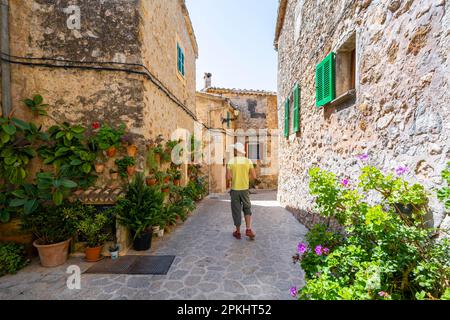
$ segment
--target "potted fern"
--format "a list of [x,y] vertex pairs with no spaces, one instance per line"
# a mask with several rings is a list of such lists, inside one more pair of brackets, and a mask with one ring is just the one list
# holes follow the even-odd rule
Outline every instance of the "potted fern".
[[152,226],[156,225],[158,221],[158,216],[163,207],[164,197],[159,188],[146,186],[143,173],[138,173],[127,187],[126,194],[124,198],[118,200],[115,210],[119,223],[130,229],[133,239],[133,246],[136,251],[144,251],[150,249],[152,236]]

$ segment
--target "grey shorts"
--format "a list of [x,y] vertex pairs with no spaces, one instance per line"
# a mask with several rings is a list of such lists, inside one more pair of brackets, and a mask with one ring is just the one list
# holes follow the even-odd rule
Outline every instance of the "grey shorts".
[[231,198],[231,205],[233,220],[235,226],[241,226],[242,222],[242,210],[245,216],[252,216],[251,207],[250,195],[249,190],[235,191],[237,190],[231,190],[230,194]]

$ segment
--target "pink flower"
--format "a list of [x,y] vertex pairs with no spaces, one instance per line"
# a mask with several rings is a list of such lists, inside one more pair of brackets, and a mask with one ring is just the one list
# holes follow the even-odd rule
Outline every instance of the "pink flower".
[[101,126],[102,125],[98,122],[94,122],[92,125],[92,128],[95,130],[100,128]]
[[323,246],[319,245],[315,248],[315,252],[318,256],[322,256],[323,252],[322,251],[322,247]]
[[321,273],[319,272],[318,271],[315,275],[318,277],[320,277]]
[[381,297],[387,297],[390,295],[388,293],[384,291],[381,291],[377,294]]
[[306,244],[302,243],[299,243],[297,249],[299,254],[303,255],[307,250],[307,248]]
[[341,185],[345,187],[347,187],[349,184],[349,179],[342,179],[341,181]]
[[330,252],[329,248],[323,248],[322,252],[326,255]]
[[291,296],[295,298],[296,296],[297,298],[298,292],[296,287],[292,287],[290,290],[290,292]]
[[368,160],[369,157],[368,154],[360,154],[362,155],[358,155],[357,158],[362,161],[364,161]]
[[399,177],[400,176],[406,173],[409,170],[405,167],[401,166],[396,169],[396,173]]

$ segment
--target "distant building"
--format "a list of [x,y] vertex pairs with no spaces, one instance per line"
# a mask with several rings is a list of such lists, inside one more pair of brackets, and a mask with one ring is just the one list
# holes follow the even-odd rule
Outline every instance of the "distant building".
[[[308,193],[308,169],[315,166],[332,171],[343,177],[355,178],[362,164],[355,159],[358,154],[369,153],[369,163],[387,172],[394,172],[399,165],[407,167],[412,179],[416,179],[432,192],[443,183],[440,174],[450,157],[450,128],[449,61],[448,57],[450,36],[448,32],[449,1],[406,1],[280,0],[279,4],[275,43],[279,58],[278,83],[278,110],[281,139],[279,152],[280,168],[278,197],[282,204],[296,212],[307,226],[313,221],[313,199]],[[450,220],[441,204],[434,200],[431,204],[435,215],[428,220],[436,227],[442,224],[450,227]]]
[[[211,86],[212,75],[208,72],[205,76],[205,87],[202,91],[197,93],[197,112],[201,118],[200,114],[205,114],[206,110],[221,110],[210,114],[208,122],[203,118],[203,123],[211,123],[211,128],[227,131],[227,146],[238,141],[245,145],[248,157],[253,160],[256,166],[259,181],[254,187],[262,189],[276,189],[278,180],[278,137],[277,98],[275,93],[259,90],[246,90],[217,88]],[[217,188],[221,192],[227,190],[223,180]],[[233,153],[227,150],[224,160],[224,165]],[[218,101],[222,101],[222,107],[217,106]],[[225,164],[220,172],[225,174]]]

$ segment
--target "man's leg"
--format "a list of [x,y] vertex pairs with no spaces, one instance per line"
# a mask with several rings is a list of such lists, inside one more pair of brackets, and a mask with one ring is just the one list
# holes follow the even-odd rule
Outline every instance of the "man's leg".
[[251,239],[255,238],[255,234],[252,230],[252,216],[251,205],[249,189],[241,192],[241,200],[243,204],[243,208],[246,225],[247,229],[246,231],[246,235],[250,237]]
[[232,215],[235,227],[236,227],[236,231],[234,234],[236,238],[239,238],[240,234],[240,229],[242,221],[242,209],[241,200],[239,195],[237,191],[232,190],[230,194],[231,196],[231,205]]

